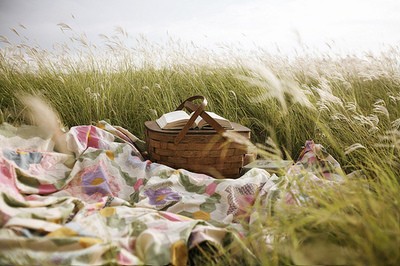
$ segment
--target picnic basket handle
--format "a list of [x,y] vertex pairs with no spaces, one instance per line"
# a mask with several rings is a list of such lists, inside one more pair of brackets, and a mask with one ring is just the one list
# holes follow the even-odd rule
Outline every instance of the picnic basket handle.
[[[215,130],[221,134],[226,131],[221,125],[205,112],[205,108],[207,105],[207,101],[205,97],[200,95],[196,95],[191,97],[187,99],[178,106],[176,110],[181,110],[185,108],[194,113],[193,114],[185,125],[179,133],[174,142],[177,145],[184,137],[192,126],[194,122],[199,115]],[[197,99],[201,99],[203,101],[199,105],[192,102]]]

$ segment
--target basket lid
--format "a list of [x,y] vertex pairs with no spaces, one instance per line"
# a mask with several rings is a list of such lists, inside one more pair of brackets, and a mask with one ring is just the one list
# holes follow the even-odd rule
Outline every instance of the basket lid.
[[[171,134],[175,135],[179,133],[181,130],[179,129],[175,130],[167,129],[161,129],[155,121],[146,121],[145,124],[146,129],[150,131],[166,134]],[[213,134],[217,133],[217,131],[213,129],[190,129],[187,134],[203,134],[201,135],[208,134]],[[251,131],[250,129],[242,125],[232,122],[231,122],[233,129],[226,131],[232,131],[240,133],[246,133]]]

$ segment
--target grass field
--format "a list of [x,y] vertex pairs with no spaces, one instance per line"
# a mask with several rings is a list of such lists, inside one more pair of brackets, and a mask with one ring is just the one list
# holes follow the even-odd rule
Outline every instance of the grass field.
[[[123,126],[139,137],[143,137],[144,121],[155,119],[165,112],[173,110],[183,99],[196,94],[204,95],[209,101],[208,109],[252,129],[252,139],[265,155],[296,159],[306,140],[311,139],[323,145],[341,164],[346,182],[330,187],[305,187],[312,200],[296,208],[281,205],[272,215],[260,206],[258,222],[251,225],[250,233],[243,242],[250,252],[242,247],[238,253],[236,246],[219,257],[208,258],[208,264],[222,264],[275,265],[288,263],[315,264],[400,265],[400,260],[400,58],[400,49],[395,47],[379,55],[335,57],[327,54],[306,53],[297,57],[273,56],[261,51],[247,56],[227,46],[225,55],[177,43],[161,46],[141,40],[136,48],[125,47],[121,38],[105,37],[105,44],[108,48],[107,56],[97,56],[95,48],[80,38],[72,41],[83,46],[77,54],[67,50],[57,55],[36,47],[8,44],[0,50],[0,121],[16,124],[27,122],[21,106],[14,94],[20,91],[43,95],[53,104],[67,127],[92,123],[105,118],[113,124]],[[265,236],[274,235],[270,245],[265,244]],[[345,175],[355,171],[357,175],[351,179]]]

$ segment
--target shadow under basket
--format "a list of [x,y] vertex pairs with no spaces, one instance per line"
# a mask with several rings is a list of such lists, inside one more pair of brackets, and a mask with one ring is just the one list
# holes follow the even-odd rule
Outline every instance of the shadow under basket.
[[[177,130],[162,130],[155,121],[146,121],[145,126],[146,142],[149,159],[154,162],[166,165],[175,168],[182,168],[194,172],[207,174],[217,178],[238,178],[244,165],[246,156],[248,153],[248,147],[244,144],[234,142],[215,130],[211,129],[189,129],[183,138],[178,141],[176,139],[181,131]],[[233,130],[225,130],[228,132],[233,132],[240,135],[250,140],[250,129],[241,125],[236,123],[232,123]]]

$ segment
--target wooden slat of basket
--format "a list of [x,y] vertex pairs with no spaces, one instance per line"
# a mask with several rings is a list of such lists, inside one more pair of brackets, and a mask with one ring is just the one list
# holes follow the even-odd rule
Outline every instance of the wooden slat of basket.
[[217,158],[215,157],[201,157],[203,158],[199,158],[197,159],[193,158],[192,160],[189,160],[188,165],[190,165],[194,163],[195,164],[208,165],[215,164],[217,162]]
[[228,162],[230,163],[243,162],[243,156],[241,155],[237,155],[235,156],[228,156],[224,158],[218,158],[217,163],[228,163]]
[[[178,150],[178,145],[176,145],[173,143],[167,143],[167,148],[168,150],[172,150],[174,151]],[[181,148],[186,148],[182,146]],[[187,145],[186,143],[185,145]]]
[[173,143],[176,136],[168,134],[164,134],[155,132],[148,132],[148,134],[149,138],[155,140],[164,142],[168,142]]
[[234,153],[233,155],[242,155],[247,153],[248,152],[247,147],[240,147],[242,148],[231,149],[235,152]]
[[245,154],[242,152],[238,154],[235,154],[236,150],[230,149],[226,151],[221,151],[217,150],[211,151],[204,150],[206,151],[175,151],[159,149],[153,149],[152,153],[150,154],[155,154],[163,156],[174,156],[191,158],[196,159],[200,159],[204,157],[209,157],[218,158],[222,161],[233,161],[231,160],[237,161],[237,158],[240,158]]
[[174,153],[176,156],[189,157],[196,159],[197,158],[208,157],[223,158],[234,155],[235,151],[232,149],[231,149],[226,152],[215,150],[207,151],[209,150],[195,150],[179,151],[175,151]]
[[160,148],[160,141],[155,140],[153,139],[149,139],[148,141],[148,145],[151,147],[158,148]]
[[242,148],[242,149],[246,149],[245,146],[236,144],[234,143],[227,143],[226,141],[206,143],[180,143],[176,145],[177,144],[171,143],[164,143],[160,141],[149,138],[148,139],[148,143],[149,147],[154,148],[160,148],[168,150],[176,150],[180,151],[189,150],[201,151],[208,150],[212,151],[213,150],[226,150]]
[[226,142],[220,147],[223,148],[224,146],[228,146],[229,148],[238,149],[242,149],[246,147],[246,145],[240,143],[230,142]]
[[151,153],[149,154],[152,159],[156,161],[160,161],[161,160],[161,156],[155,153]]
[[187,164],[189,162],[188,158],[178,157],[169,157],[167,158],[167,162],[168,162],[176,164]]
[[212,166],[216,168],[217,169],[221,170],[225,170],[232,169],[241,168],[241,166],[240,162],[228,162],[222,163],[218,162],[212,165]]
[[217,157],[223,158],[234,155],[235,151],[234,149],[228,149],[224,150],[217,150],[207,151],[203,151],[204,156]]
[[[198,135],[187,135],[182,139],[181,143],[202,143],[219,142],[224,139],[222,136],[218,135],[200,135],[196,134]],[[156,132],[148,132],[150,138],[157,141],[173,143],[176,137],[175,135],[171,134],[164,134]]]
[[[220,150],[207,150],[203,148],[204,149],[194,150],[173,150],[167,149],[160,147],[161,148],[150,147],[149,150],[150,153],[154,153],[159,155],[172,156],[195,157],[205,157],[203,156],[212,157],[220,157],[224,158],[228,157],[235,158],[236,156],[240,156],[246,153],[246,147],[240,147],[243,149],[237,149],[239,148],[234,149],[228,148]],[[159,146],[163,146],[165,145],[161,145]]]
[[177,145],[176,145],[173,143],[168,143],[168,148],[172,146],[175,146],[175,148],[177,151],[188,150],[190,146],[190,144],[184,143],[180,143]]
[[194,158],[199,157],[203,157],[205,155],[204,151],[197,151],[191,150],[187,150],[185,151],[178,151],[177,155],[184,157]]
[[224,138],[219,135],[187,135],[180,141],[183,143],[200,143],[206,144],[211,143],[215,143],[219,142],[224,141]]
[[160,142],[160,149],[162,149],[167,150],[168,144],[169,143],[164,142]]
[[214,150],[218,149],[218,148],[223,142],[222,140],[221,142],[217,142],[203,143],[195,143],[195,142],[188,144],[188,149],[186,150],[195,150],[199,151],[206,150]]
[[163,156],[174,156],[175,154],[175,152],[173,151],[167,150],[160,148],[159,149],[155,149],[154,152],[156,154]]

